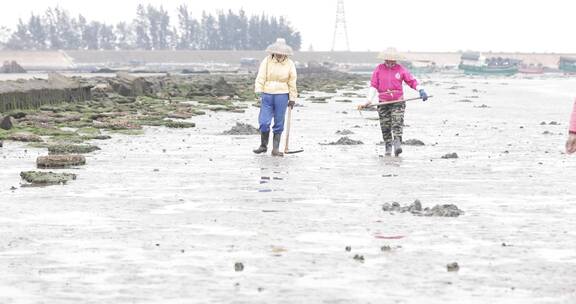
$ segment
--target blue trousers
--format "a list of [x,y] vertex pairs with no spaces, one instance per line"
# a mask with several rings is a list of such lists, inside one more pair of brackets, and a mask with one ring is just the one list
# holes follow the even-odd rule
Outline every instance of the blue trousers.
[[274,117],[273,133],[277,134],[283,132],[284,126],[285,114],[287,109],[289,98],[289,94],[267,94],[263,93],[261,99],[261,103],[259,117],[259,128],[261,132],[269,132],[272,119]]

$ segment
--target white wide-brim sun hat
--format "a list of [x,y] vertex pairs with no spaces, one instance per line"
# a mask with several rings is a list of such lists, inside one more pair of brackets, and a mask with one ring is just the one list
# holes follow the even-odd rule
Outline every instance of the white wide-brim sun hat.
[[387,49],[379,53],[377,57],[378,59],[394,61],[400,61],[405,59],[405,57],[394,48],[387,48]]
[[285,39],[281,38],[278,38],[275,43],[272,44],[267,47],[266,51],[270,54],[276,54],[289,56],[293,55],[293,51],[291,47],[287,45]]

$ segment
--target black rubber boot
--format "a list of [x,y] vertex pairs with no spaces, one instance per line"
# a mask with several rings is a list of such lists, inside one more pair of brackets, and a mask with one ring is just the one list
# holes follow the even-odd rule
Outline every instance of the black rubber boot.
[[253,153],[259,154],[267,152],[267,147],[269,140],[269,136],[270,132],[261,132],[261,143],[260,147],[252,151],[255,152]]
[[385,155],[387,156],[391,156],[392,152],[392,142],[385,142]]
[[400,155],[403,151],[401,146],[402,142],[402,141],[401,137],[395,137],[394,142],[394,153],[396,157]]
[[274,133],[273,136],[273,145],[272,156],[283,156],[283,153],[279,151],[280,142],[282,133]]

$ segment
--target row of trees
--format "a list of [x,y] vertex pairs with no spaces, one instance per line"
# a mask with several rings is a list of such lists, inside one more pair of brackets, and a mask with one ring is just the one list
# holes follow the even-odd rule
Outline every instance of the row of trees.
[[114,25],[88,20],[81,15],[76,18],[71,16],[67,11],[60,8],[48,8],[43,15],[31,15],[27,21],[20,20],[15,30],[8,34],[3,29],[5,37],[4,48],[15,50],[83,50],[87,49],[94,50],[104,49],[109,50],[119,49],[124,50],[138,49],[145,50],[168,50],[172,49],[189,50],[261,50],[281,36],[295,49],[300,49],[301,43],[300,33],[294,30],[285,18],[262,15],[247,16],[245,12],[220,11],[215,15],[203,12],[200,19],[195,19],[187,5],[180,5],[177,9],[177,22],[173,23],[168,12],[161,7],[138,5],[135,19],[129,22],[120,22]]

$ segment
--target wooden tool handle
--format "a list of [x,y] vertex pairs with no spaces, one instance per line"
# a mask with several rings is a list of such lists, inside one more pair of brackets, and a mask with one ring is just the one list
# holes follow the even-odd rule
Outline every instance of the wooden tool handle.
[[285,143],[285,147],[284,152],[287,153],[288,153],[289,149],[289,140],[291,121],[291,115],[292,107],[288,107],[288,111],[287,126]]

